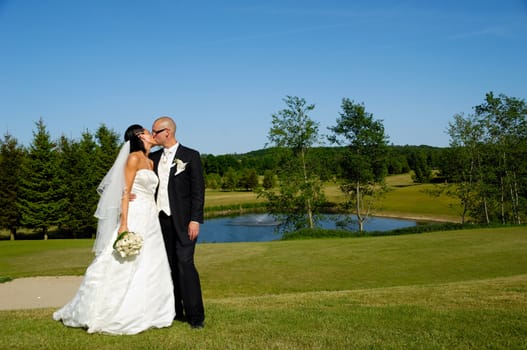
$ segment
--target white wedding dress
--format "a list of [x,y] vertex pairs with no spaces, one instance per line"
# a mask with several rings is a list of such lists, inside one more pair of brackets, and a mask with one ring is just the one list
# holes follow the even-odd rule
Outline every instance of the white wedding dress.
[[86,328],[88,333],[99,332],[113,334],[135,334],[150,328],[168,327],[172,324],[175,312],[172,280],[158,217],[154,194],[159,180],[152,170],[142,169],[136,173],[132,191],[137,197],[129,203],[128,226],[129,230],[140,234],[144,241],[140,254],[132,258],[122,258],[114,252],[111,244],[98,255],[87,269],[83,280],[76,294],[70,302],[53,314],[54,320],[61,320],[66,326]]

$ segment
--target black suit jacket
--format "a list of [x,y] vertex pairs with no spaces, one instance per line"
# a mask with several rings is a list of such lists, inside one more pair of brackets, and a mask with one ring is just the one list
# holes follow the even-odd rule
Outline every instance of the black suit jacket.
[[[183,244],[190,244],[195,242],[188,239],[188,225],[190,221],[203,222],[204,194],[205,187],[201,159],[199,152],[179,144],[172,165],[177,158],[186,163],[185,170],[176,175],[177,166],[173,165],[170,169],[168,185],[168,194],[172,219],[177,232],[176,233]],[[154,162],[154,171],[158,174],[158,167],[163,149],[150,153],[150,157]]]

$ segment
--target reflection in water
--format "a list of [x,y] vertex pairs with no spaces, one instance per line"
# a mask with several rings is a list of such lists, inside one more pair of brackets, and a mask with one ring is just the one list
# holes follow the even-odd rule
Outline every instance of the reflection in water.
[[[209,219],[200,227],[199,242],[252,242],[277,240],[281,238],[281,234],[276,233],[276,228],[279,223],[271,216],[267,214],[247,214],[233,217]],[[415,226],[416,222],[412,220],[407,220],[387,218],[373,217],[364,226],[364,231],[386,231],[406,227]],[[340,215],[331,214],[327,216],[329,218],[319,222],[318,226],[323,228],[330,229],[336,228],[335,221]],[[351,224],[348,229],[358,230],[356,224]]]

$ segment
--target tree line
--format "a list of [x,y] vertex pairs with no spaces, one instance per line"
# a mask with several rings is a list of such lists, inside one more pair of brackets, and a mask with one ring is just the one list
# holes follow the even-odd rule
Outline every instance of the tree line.
[[[280,147],[270,147],[241,154],[232,154],[216,155],[206,154],[202,155],[203,166],[206,177],[207,188],[211,189],[236,190],[251,190],[255,188],[255,179],[272,177],[283,164]],[[446,156],[446,147],[436,147],[424,145],[407,145],[401,146],[388,144],[386,161],[387,175],[405,174],[413,170],[420,176],[415,176],[416,183],[424,183],[438,180],[432,178],[433,170],[440,168],[443,160]],[[308,162],[313,171],[318,174],[322,181],[331,181],[340,177],[343,172],[343,165],[338,161],[345,153],[347,148],[340,146],[315,146],[310,149],[306,156]]]
[[21,146],[14,137],[8,134],[5,135],[0,148],[0,185],[4,190],[0,197],[0,226],[10,231],[11,239],[16,239],[18,228],[26,228],[37,232],[46,239],[50,228],[57,228],[66,235],[73,237],[90,237],[95,233],[97,222],[93,215],[98,201],[98,194],[94,192],[100,182],[113,163],[120,147],[122,137],[102,124],[94,134],[87,131],[82,134],[80,140],[74,140],[63,136],[57,141],[52,140],[41,118],[36,124],[32,141],[28,147]]
[[[412,146],[390,145],[381,120],[376,120],[363,104],[343,98],[341,112],[327,135],[321,135],[319,124],[308,116],[315,107],[299,97],[287,96],[284,100],[286,107],[272,115],[268,147],[243,154],[201,155],[208,189],[255,191],[265,199],[268,212],[278,217],[287,231],[314,226],[328,204],[323,193],[323,182],[336,181],[348,199],[338,207],[339,211],[355,213],[359,228],[374,212],[385,190],[384,181],[387,175],[411,172],[416,183],[438,182],[436,193],[445,193],[458,199],[463,209],[459,217],[481,223],[521,223],[525,220],[527,189],[527,108],[524,100],[488,92],[483,103],[474,107],[474,113],[467,116],[460,114],[454,116],[447,129],[450,139],[450,147]],[[12,239],[16,239],[18,229],[23,228],[34,230],[46,239],[50,228],[57,228],[64,237],[91,237],[96,231],[96,221],[93,215],[99,198],[95,189],[113,162],[121,145],[122,137],[102,124],[93,134],[85,130],[79,140],[63,137],[52,140],[41,118],[35,125],[32,142],[25,148],[12,135],[6,134],[0,142],[0,218],[0,227],[9,230]]]

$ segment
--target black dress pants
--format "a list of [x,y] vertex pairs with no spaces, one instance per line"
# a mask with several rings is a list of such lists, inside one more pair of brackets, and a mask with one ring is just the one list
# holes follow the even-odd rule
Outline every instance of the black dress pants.
[[172,218],[161,211],[159,217],[169,263],[171,270],[174,289],[175,305],[176,317],[180,319],[185,318],[189,323],[194,324],[202,323],[204,320],[204,309],[199,275],[194,263],[194,255],[196,242],[182,244],[182,240],[179,237],[173,224]]

